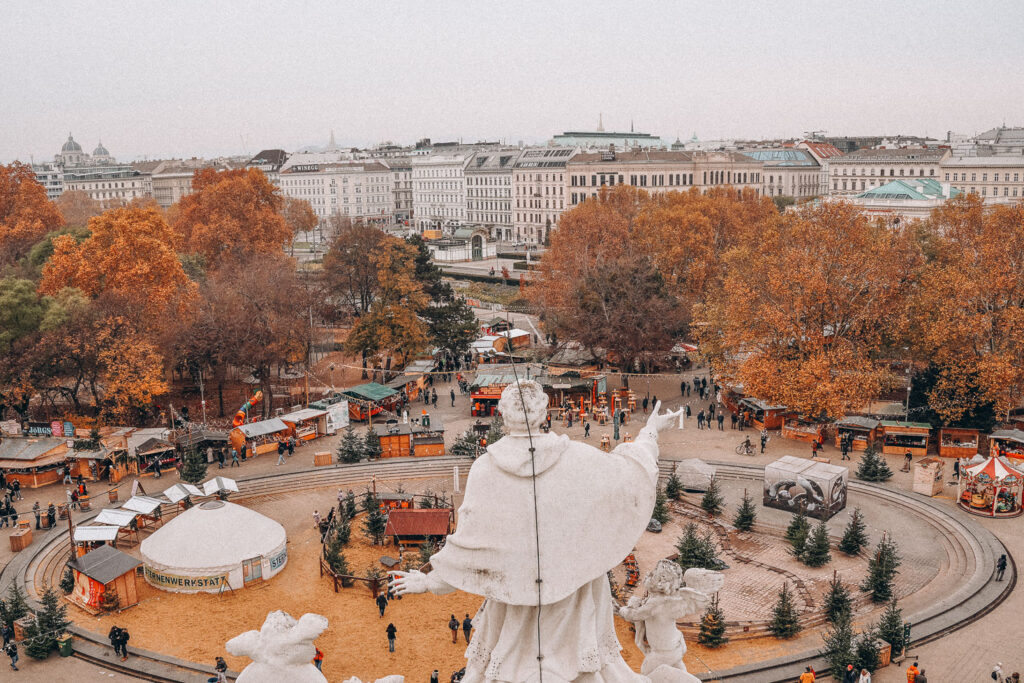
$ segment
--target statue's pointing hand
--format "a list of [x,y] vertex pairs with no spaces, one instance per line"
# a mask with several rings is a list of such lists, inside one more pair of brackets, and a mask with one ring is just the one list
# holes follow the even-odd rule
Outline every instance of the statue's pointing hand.
[[681,417],[684,411],[682,408],[676,411],[670,411],[663,414],[658,414],[661,407],[660,399],[655,405],[653,410],[646,423],[646,427],[658,431],[664,430],[678,424]]
[[409,572],[401,571],[395,571],[389,572],[392,577],[390,584],[396,595],[417,594],[428,592],[427,575],[417,570]]

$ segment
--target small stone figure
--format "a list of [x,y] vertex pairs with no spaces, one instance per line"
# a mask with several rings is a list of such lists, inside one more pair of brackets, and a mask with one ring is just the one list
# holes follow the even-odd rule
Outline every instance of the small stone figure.
[[699,683],[699,679],[688,673],[682,659],[686,651],[685,641],[676,624],[683,617],[703,611],[710,602],[712,594],[720,590],[724,580],[722,573],[693,567],[684,573],[676,562],[662,559],[646,577],[644,583],[647,593],[645,597],[633,596],[625,607],[619,607],[617,611],[621,617],[635,624],[635,642],[645,657],[641,670],[654,683]]

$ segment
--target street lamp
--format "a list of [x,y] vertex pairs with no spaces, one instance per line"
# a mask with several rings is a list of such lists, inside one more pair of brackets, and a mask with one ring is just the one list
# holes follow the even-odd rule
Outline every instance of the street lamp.
[[335,367],[333,363],[332,362],[329,366],[330,376],[332,391],[334,390],[334,384],[333,377],[334,367]]

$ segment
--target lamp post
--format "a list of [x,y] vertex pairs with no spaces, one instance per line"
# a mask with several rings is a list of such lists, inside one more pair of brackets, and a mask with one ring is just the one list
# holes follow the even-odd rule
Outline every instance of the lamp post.
[[332,362],[329,366],[330,376],[331,385],[332,391],[333,392],[335,387],[333,379],[333,374],[335,366]]

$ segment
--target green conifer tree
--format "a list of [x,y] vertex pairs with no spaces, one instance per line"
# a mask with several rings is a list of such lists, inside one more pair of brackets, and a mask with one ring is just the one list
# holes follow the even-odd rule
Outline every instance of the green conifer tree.
[[849,590],[836,573],[829,583],[829,587],[823,599],[825,617],[831,623],[835,624],[841,617],[852,614],[852,598]]
[[181,480],[194,485],[199,483],[206,477],[207,471],[207,464],[205,460],[205,454],[194,448],[186,451],[183,457],[183,462],[180,474]]
[[698,636],[698,642],[710,648],[718,648],[729,640],[725,635],[725,626],[724,615],[719,605],[718,595],[715,595],[702,617],[700,629]]
[[856,669],[866,669],[872,673],[879,668],[880,662],[880,645],[877,631],[874,626],[870,626],[868,629],[859,634],[855,644],[855,654],[854,665]]
[[357,513],[357,505],[354,492],[350,489],[347,493],[345,499],[345,514],[348,519],[353,519]]
[[785,533],[785,538],[792,543],[800,531],[807,533],[810,531],[810,524],[801,507],[793,517]]
[[486,443],[489,446],[500,439],[504,436],[504,426],[503,419],[500,414],[495,415],[486,434]]
[[361,503],[361,507],[364,513],[380,507],[380,503],[379,500],[371,489],[367,488],[364,493]]
[[810,533],[809,529],[801,528],[795,532],[795,535],[791,541],[791,554],[798,560],[803,560],[803,556],[807,548],[807,543]]
[[824,646],[821,653],[829,664],[829,672],[835,681],[843,681],[847,665],[855,663],[856,653],[853,630],[850,615],[843,615],[823,634]]
[[894,475],[889,467],[883,456],[879,454],[878,450],[872,445],[864,451],[856,473],[857,478],[865,481],[874,482],[881,482],[886,481]]
[[750,531],[756,519],[756,508],[750,495],[745,490],[741,504],[733,521],[733,526],[740,531]]
[[362,444],[362,456],[370,460],[375,460],[380,458],[383,452],[379,436],[373,428],[369,428]]
[[859,553],[861,549],[868,544],[868,537],[864,520],[859,508],[855,508],[852,513],[843,535],[837,547],[842,552],[849,555],[855,555]]
[[47,659],[52,649],[49,640],[41,630],[37,621],[33,620],[24,628],[25,646],[25,651],[27,655],[39,660]]
[[691,568],[719,569],[723,564],[718,556],[716,546],[709,532],[702,536],[698,533],[696,523],[690,522],[684,528],[683,534],[677,542],[676,548],[678,553],[677,562],[684,571]]
[[111,587],[107,587],[101,595],[99,605],[102,610],[108,612],[112,612],[118,609],[120,605],[119,598],[115,590]]
[[823,519],[814,528],[807,540],[806,546],[802,554],[801,559],[807,566],[814,567],[819,567],[824,565],[831,560],[830,545],[827,525]]
[[872,601],[876,603],[883,603],[888,601],[893,597],[892,582],[901,563],[896,546],[887,536],[883,536],[868,564],[868,573],[860,587],[862,591],[870,593]]
[[721,493],[720,488],[715,477],[712,477],[701,501],[701,506],[704,511],[710,515],[714,516],[722,511],[724,504],[724,499]]
[[429,562],[431,558],[436,551],[436,544],[428,539],[421,544],[419,548],[419,558],[421,566]]
[[16,582],[12,582],[9,586],[5,603],[5,609],[4,622],[8,625],[12,625],[13,622],[29,614],[29,609],[25,595]]
[[891,645],[891,652],[894,657],[904,650],[904,623],[902,617],[902,611],[898,606],[897,600],[894,596],[888,603],[881,617],[878,627],[878,634],[881,639]]
[[665,492],[667,497],[672,500],[679,500],[682,494],[682,484],[673,469],[666,483]]
[[367,513],[362,523],[362,529],[366,537],[375,545],[381,545],[384,541],[387,522],[387,516],[381,511],[379,506],[376,506]]
[[[325,552],[325,559],[328,565],[336,575],[350,575],[351,573],[342,549],[344,544],[335,533],[327,545]],[[343,585],[349,585],[351,579],[343,580]]]
[[59,585],[62,592],[66,595],[71,593],[74,589],[75,582],[73,570],[68,566],[63,574]]
[[50,651],[56,647],[56,641],[65,631],[71,623],[67,616],[67,608],[57,591],[52,586],[46,585],[40,599],[41,607],[36,619],[38,630],[38,638],[41,642],[35,655],[30,651],[31,645],[27,646],[27,650],[31,656],[42,659],[46,657]]
[[355,463],[360,461],[363,456],[363,442],[356,434],[353,424],[350,422],[345,430],[337,452],[338,461],[342,463]]
[[792,638],[801,631],[798,614],[794,605],[791,593],[788,589],[788,583],[784,583],[773,609],[769,630],[775,637],[785,639]]
[[667,498],[665,492],[659,487],[657,486],[655,506],[652,512],[652,518],[662,524],[665,524],[669,518],[669,512],[667,506]]
[[338,517],[336,523],[335,534],[342,546],[346,546],[349,543],[351,535],[351,525],[350,520],[347,516],[343,515]]
[[471,427],[458,437],[449,450],[450,455],[463,456],[476,456],[479,445],[479,438]]

